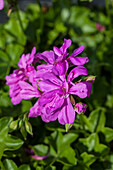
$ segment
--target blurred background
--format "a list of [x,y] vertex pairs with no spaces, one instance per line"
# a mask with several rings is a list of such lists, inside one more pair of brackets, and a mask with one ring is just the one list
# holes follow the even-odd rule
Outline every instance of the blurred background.
[[[113,170],[113,0],[68,0],[6,0],[4,9],[0,11],[0,115],[1,121],[5,116],[8,120],[10,116],[14,125],[10,127],[10,122],[8,125],[8,132],[22,140],[24,143],[19,149],[15,148],[11,151],[11,149],[4,149],[1,158],[4,167],[9,170],[14,169],[14,167],[27,170],[31,169],[44,170],[42,169],[53,170],[57,169],[70,170]],[[8,93],[9,87],[6,85],[5,76],[13,72],[13,70],[18,68],[17,63],[22,54],[31,52],[32,48],[36,46],[38,52],[42,52],[45,50],[52,50],[54,46],[60,47],[64,40],[64,38],[72,40],[72,45],[68,48],[71,54],[73,50],[82,45],[86,48],[81,55],[89,57],[89,62],[84,66],[88,69],[89,75],[95,75],[96,77],[90,97],[83,100],[83,102],[87,104],[88,107],[85,115],[77,115],[75,122],[67,134],[65,131],[65,127],[58,124],[58,122],[44,123],[39,117],[37,118],[28,119],[25,115],[28,113],[33,101],[22,101],[22,103],[16,106],[12,104]],[[35,154],[42,156],[49,153],[48,158],[40,161],[35,160],[26,154],[25,148],[30,148],[34,149]],[[25,124],[25,120],[29,123],[28,128]],[[33,128],[33,136],[30,135],[32,130]]]

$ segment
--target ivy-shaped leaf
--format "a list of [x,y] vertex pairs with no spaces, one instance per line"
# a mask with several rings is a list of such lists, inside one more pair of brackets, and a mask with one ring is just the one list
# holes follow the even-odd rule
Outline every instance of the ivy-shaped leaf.
[[4,117],[0,119],[0,160],[2,156],[4,151],[9,150],[16,150],[20,148],[22,146],[23,142],[22,140],[9,134],[8,135],[9,130],[9,126],[12,120],[12,118],[10,117]]

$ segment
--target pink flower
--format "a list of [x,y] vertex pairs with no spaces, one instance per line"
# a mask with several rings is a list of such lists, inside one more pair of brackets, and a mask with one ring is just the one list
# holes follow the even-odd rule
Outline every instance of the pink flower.
[[[83,51],[85,47],[83,46],[78,47],[80,48],[75,49],[73,53],[69,56],[68,57],[69,53],[67,51],[68,48],[71,44],[71,40],[69,39],[64,39],[64,43],[63,44],[60,48],[56,47],[53,47],[53,52],[52,50],[48,51],[44,51],[42,54],[41,52],[40,59],[42,59],[48,64],[46,65],[50,65],[51,69],[49,70],[51,73],[51,71],[55,74],[59,76],[64,76],[66,73],[70,64],[73,64],[79,66],[83,65],[89,61],[88,57],[75,57]],[[48,72],[48,70],[46,71]]]
[[105,30],[105,26],[101,25],[100,23],[96,23],[96,27],[99,32],[103,32]]
[[4,7],[4,0],[0,0],[0,9],[1,11]]
[[86,104],[82,103],[77,103],[75,106],[75,111],[80,114],[81,113],[85,113],[87,106],[86,108]]
[[48,154],[44,156],[35,155],[34,152],[34,150],[32,149],[25,149],[26,152],[30,155],[31,155],[32,158],[36,160],[41,160],[45,159],[50,155]]
[[[89,76],[85,79],[81,79],[76,81],[75,79],[82,75],[84,76],[88,75],[87,69],[83,65],[89,61],[87,57],[83,57],[77,56],[84,50],[85,46],[80,46],[79,48],[75,49],[73,53],[69,56],[67,49],[71,44],[71,39],[64,39],[64,44],[59,48],[54,46],[53,50],[47,51],[40,53],[35,54],[36,52],[36,47],[33,48],[31,54],[23,54],[20,59],[18,63],[19,69],[13,71],[13,73],[6,77],[6,83],[10,88],[9,93],[11,100],[13,104],[18,104],[23,99],[27,100],[33,98],[39,98],[32,108],[30,110],[29,117],[34,117],[41,116],[42,120],[46,122],[54,121],[58,119],[59,123],[63,125],[66,124],[72,124],[74,121],[76,112],[78,113],[85,112],[86,108],[86,104],[77,103],[76,105],[72,94],[80,98],[85,98],[90,96],[91,92],[92,84],[95,78],[94,76]],[[32,157],[38,160],[44,159],[44,157],[40,157],[33,154]],[[38,61],[40,64],[40,60],[43,60],[47,63],[38,65]],[[73,64],[77,66],[73,68],[73,69],[69,66]],[[69,73],[67,72],[69,67]]]
[[31,157],[35,159],[36,160],[42,160],[47,158],[48,156],[48,154],[44,156],[32,155]]
[[[31,55],[30,53],[25,55],[25,54],[22,55],[18,63],[18,65],[20,68],[13,71],[13,73],[5,77],[6,79],[6,84],[10,86],[9,94],[11,98],[11,102],[15,105],[20,103],[23,98],[22,99],[22,95],[20,95],[22,89],[20,85],[21,80],[22,81],[26,81],[28,80],[30,75],[31,75],[31,71],[32,73],[35,69],[34,66],[31,65],[34,60],[36,51],[36,47],[35,46],[32,50]],[[24,97],[25,99],[25,95],[24,93]],[[37,95],[36,95],[37,97],[39,96]],[[32,95],[33,97],[33,94]]]
[[[84,98],[90,95],[92,84],[88,82],[83,82],[75,83],[77,84],[72,83],[72,80],[80,75],[86,75],[88,74],[86,68],[82,66],[81,67],[81,71],[78,70],[80,69],[74,69],[72,70],[73,74],[73,78],[71,75],[72,78],[70,78],[70,72],[67,78],[68,81],[64,80],[64,77],[61,81],[61,78],[56,76],[55,74],[49,72],[43,75],[43,80],[38,83],[40,90],[45,92],[39,97],[39,98],[37,103],[30,109],[29,117],[35,117],[40,115],[43,121],[47,122],[54,121],[58,118],[59,123],[64,124],[73,123],[75,118],[75,111],[71,103],[69,96],[69,94],[73,94],[79,96],[80,98]],[[81,66],[79,66],[75,68],[79,68]]]

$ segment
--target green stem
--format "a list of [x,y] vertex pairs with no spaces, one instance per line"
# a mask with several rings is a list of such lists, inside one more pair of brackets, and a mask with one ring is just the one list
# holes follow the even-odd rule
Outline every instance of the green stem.
[[20,26],[23,32],[24,32],[24,30],[21,18],[19,13],[19,9],[17,5],[15,7],[17,15],[18,20],[20,24]]
[[4,167],[2,162],[1,161],[0,159],[0,164],[1,170],[5,170],[5,167]]
[[110,11],[109,4],[109,0],[106,0],[106,9],[107,15],[109,19],[109,27],[110,31],[112,27],[111,24],[111,20]]
[[84,131],[85,129],[85,127],[83,119],[83,115],[81,113],[79,116],[81,124],[83,128]]

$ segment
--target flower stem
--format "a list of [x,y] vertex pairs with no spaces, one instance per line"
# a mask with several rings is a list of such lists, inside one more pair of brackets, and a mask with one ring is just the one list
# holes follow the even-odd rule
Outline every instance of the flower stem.
[[24,30],[22,22],[20,15],[18,6],[16,5],[15,7],[17,15],[18,20],[20,24],[20,26],[23,32],[24,32]]
[[2,162],[1,161],[0,159],[0,164],[1,170],[5,170],[5,167],[4,167]]
[[106,0],[106,9],[107,15],[109,19],[109,27],[110,31],[112,27],[111,24],[111,20],[110,11],[109,4],[109,0]]

